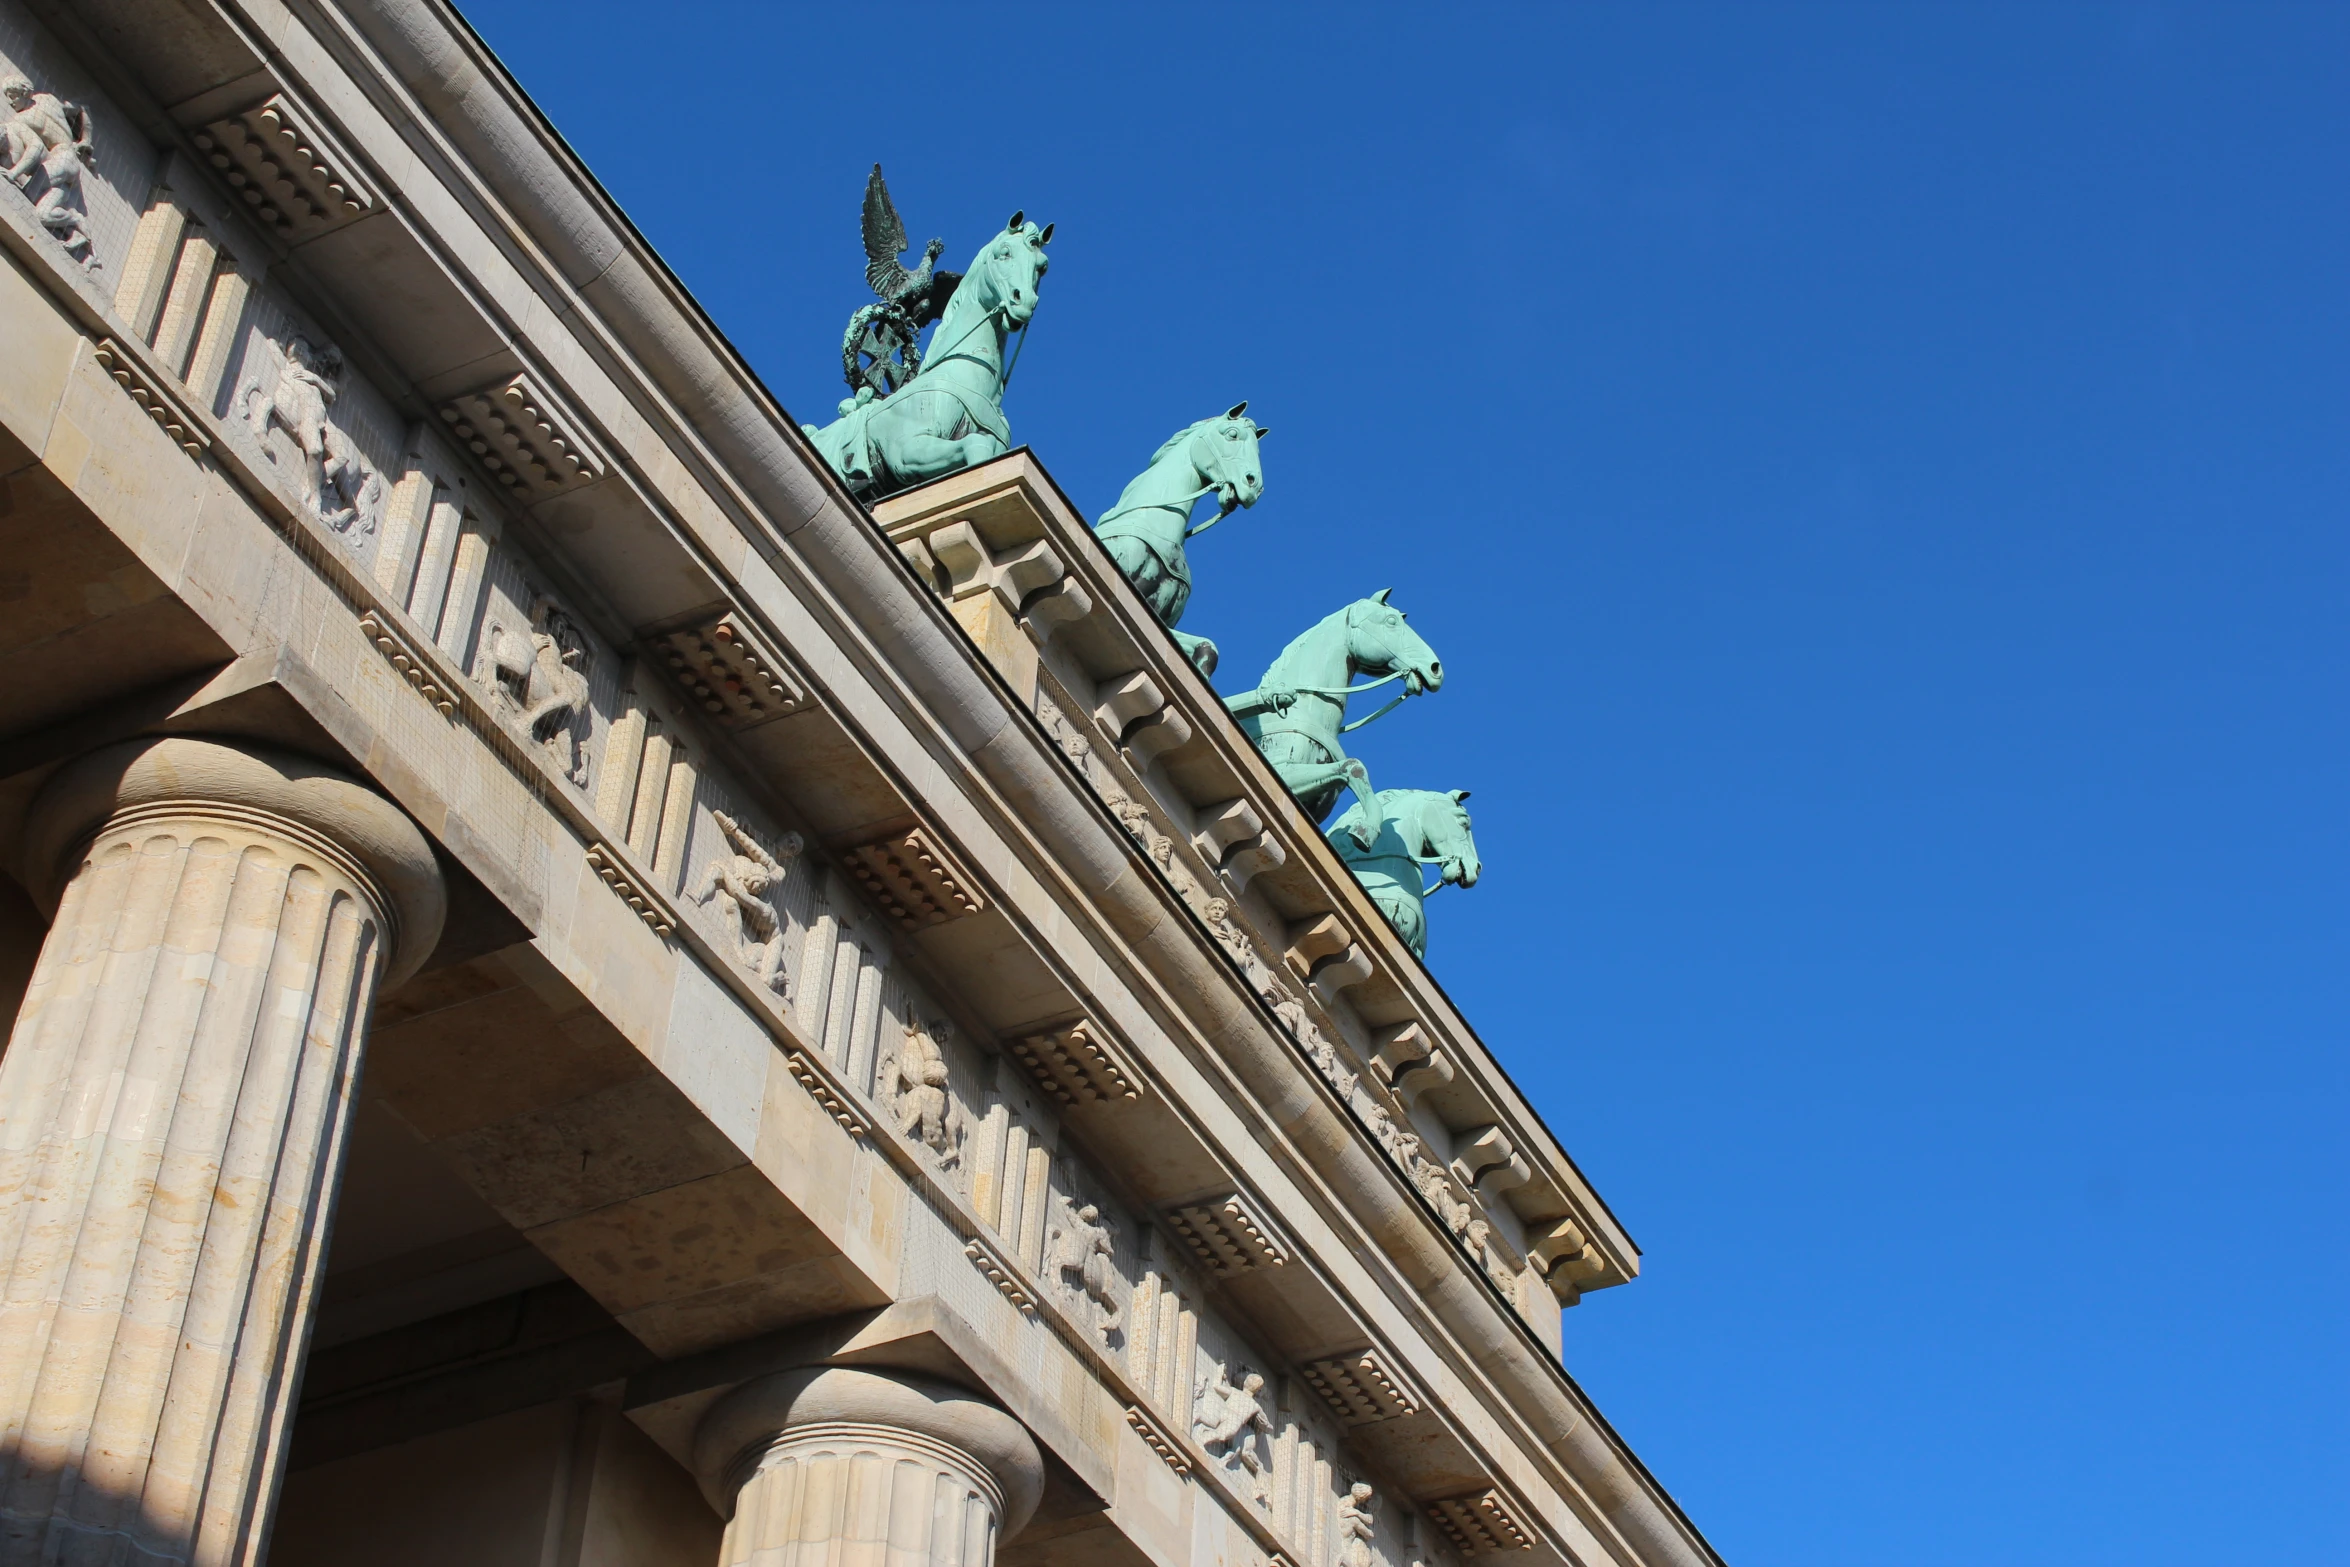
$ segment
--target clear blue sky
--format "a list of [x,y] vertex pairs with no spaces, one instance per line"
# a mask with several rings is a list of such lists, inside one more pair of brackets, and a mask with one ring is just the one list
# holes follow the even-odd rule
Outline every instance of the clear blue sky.
[[1238,690],[1296,629],[1385,585],[1444,656],[1450,683],[1363,734],[1381,783],[1471,789],[1487,880],[1434,904],[1431,964],[1647,1250],[1645,1275],[1569,1313],[1566,1362],[1735,1567],[2320,1567],[2350,1561],[2345,982],[2350,417],[2350,6],[1554,5],[1531,9],[664,4],[472,0],[468,13],[793,412],[829,418],[841,325],[862,294],[856,211],[869,164],[884,161],[910,228],[963,262],[1015,206],[1060,227],[1010,420],[1082,506],[1098,512],[1169,431],[1243,397],[1270,427],[1265,502],[1200,542],[1189,629],[1217,637]]

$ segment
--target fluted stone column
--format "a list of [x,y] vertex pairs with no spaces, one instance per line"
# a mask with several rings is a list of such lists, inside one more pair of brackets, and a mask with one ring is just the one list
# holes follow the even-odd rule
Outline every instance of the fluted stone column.
[[963,1389],[930,1378],[849,1368],[811,1369],[762,1376],[727,1395],[707,1413],[696,1434],[696,1462],[707,1495],[728,1523],[719,1567],[989,1567],[999,1538],[1016,1532],[1034,1511],[1043,1485],[1042,1459],[1028,1433],[1015,1418]]
[[200,740],[167,738],[111,747],[68,764],[44,786],[27,815],[19,861],[29,891],[55,914],[0,1072],[0,1564],[192,1562],[224,1567],[257,1560],[277,1482],[373,994],[423,960],[439,935],[444,894],[429,846],[404,814],[370,789],[298,756]]

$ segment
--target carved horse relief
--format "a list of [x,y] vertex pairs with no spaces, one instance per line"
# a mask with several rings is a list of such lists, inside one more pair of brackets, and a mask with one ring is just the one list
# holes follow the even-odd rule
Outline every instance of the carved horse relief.
[[305,504],[319,521],[337,532],[347,533],[356,525],[361,536],[375,532],[383,498],[382,478],[367,464],[345,431],[330,418],[328,411],[339,395],[344,359],[335,345],[316,346],[297,333],[282,346],[278,371],[247,383],[237,402],[257,444],[267,451],[272,427],[284,429],[297,450]]
[[586,783],[585,755],[578,743],[575,725],[588,706],[589,682],[584,669],[590,659],[586,638],[570,617],[543,593],[534,598],[527,629],[516,630],[492,620],[484,637],[482,679],[494,688],[527,736],[548,751],[562,776],[576,783]]
[[[1193,591],[1186,543],[1237,510],[1253,506],[1263,493],[1262,468],[1258,445],[1269,432],[1245,417],[1245,400],[1221,416],[1199,421],[1174,434],[1155,452],[1147,469],[1127,485],[1115,505],[1095,522],[1095,532],[1107,553],[1204,676],[1213,674],[1218,654],[1213,641],[1175,631]],[[1213,491],[1219,497],[1219,509],[1210,520],[1194,525],[1190,518],[1198,501]]]
[[1004,355],[1009,334],[1026,326],[1036,306],[1052,225],[1040,228],[1015,211],[1004,230],[978,254],[947,306],[919,375],[885,397],[876,397],[870,384],[841,405],[839,419],[821,428],[804,424],[803,431],[854,494],[869,500],[1003,455],[1013,444],[1001,404],[1012,367]]
[[[1377,825],[1368,847],[1360,840],[1366,809],[1361,801],[1351,807],[1325,835],[1394,929],[1417,956],[1426,956],[1425,899],[1446,884],[1474,886],[1482,871],[1465,804],[1469,791],[1383,790],[1374,795],[1370,815]],[[1424,885],[1423,866],[1440,868],[1435,886]]]
[[[1360,802],[1370,802],[1373,793],[1364,764],[1346,754],[1341,737],[1389,712],[1409,696],[1440,689],[1444,675],[1438,657],[1389,602],[1390,589],[1329,615],[1293,641],[1266,671],[1257,688],[1224,701],[1290,791],[1318,823],[1327,819],[1340,793],[1351,791]],[[1405,692],[1362,720],[1344,721],[1351,696],[1400,679]],[[1369,816],[1356,819],[1349,830],[1363,849],[1372,847],[1377,821]],[[1364,686],[1350,685],[1357,673],[1378,677]]]

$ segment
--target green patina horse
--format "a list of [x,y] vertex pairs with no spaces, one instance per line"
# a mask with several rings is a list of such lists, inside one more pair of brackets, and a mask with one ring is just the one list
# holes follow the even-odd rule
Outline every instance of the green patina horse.
[[868,500],[1001,456],[1013,444],[1000,401],[1010,373],[1004,353],[1009,333],[1028,324],[1036,304],[1053,225],[1040,229],[1018,212],[973,261],[938,324],[920,374],[885,398],[875,398],[869,386],[841,406],[841,418],[822,428],[802,426],[821,454],[855,495]]
[[[1482,872],[1463,790],[1446,792],[1403,789],[1377,792],[1370,814],[1378,818],[1377,832],[1367,847],[1361,843],[1359,829],[1366,814],[1362,803],[1352,806],[1326,834],[1327,838],[1390,923],[1416,956],[1426,957],[1425,899],[1445,884],[1474,885]],[[1422,866],[1438,866],[1439,878],[1434,887],[1424,885]]]
[[[1245,417],[1245,400],[1221,416],[1198,421],[1170,437],[1154,454],[1147,470],[1133,479],[1094,527],[1105,550],[1204,676],[1213,674],[1218,652],[1212,640],[1175,631],[1193,590],[1185,542],[1239,509],[1253,506],[1263,491],[1258,445],[1268,432]],[[1197,502],[1212,491],[1220,498],[1216,516],[1194,526],[1190,520]]]
[[[1295,639],[1266,671],[1257,689],[1225,699],[1228,707],[1285,784],[1318,823],[1326,819],[1341,792],[1352,792],[1359,802],[1373,799],[1366,768],[1343,750],[1342,735],[1385,714],[1408,696],[1440,688],[1443,677],[1440,659],[1389,602],[1390,589],[1335,612]],[[1349,696],[1400,679],[1405,692],[1362,720],[1343,722]],[[1364,849],[1370,848],[1375,838],[1375,818],[1357,818],[1349,831]],[[1362,687],[1349,686],[1357,673],[1381,677]]]

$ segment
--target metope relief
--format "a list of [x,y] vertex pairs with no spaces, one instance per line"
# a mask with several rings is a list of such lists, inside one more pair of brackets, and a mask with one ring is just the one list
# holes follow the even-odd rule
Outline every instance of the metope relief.
[[788,978],[785,961],[786,931],[771,895],[783,884],[787,866],[805,847],[799,833],[785,833],[771,852],[746,827],[721,810],[711,815],[729,851],[711,855],[693,897],[698,904],[715,905],[733,931],[735,959],[780,998],[788,992]]
[[1064,1193],[1055,1193],[1053,1216],[1047,1226],[1045,1265],[1048,1285],[1056,1289],[1070,1314],[1089,1325],[1098,1343],[1107,1350],[1121,1336],[1124,1319],[1120,1305],[1116,1261],[1117,1227],[1103,1217],[1096,1203],[1076,1201]]
[[1263,1404],[1264,1376],[1244,1366],[1237,1384],[1223,1363],[1209,1360],[1195,1388],[1192,1418],[1193,1436],[1210,1458],[1223,1467],[1238,1489],[1260,1507],[1270,1507],[1273,1424]]
[[882,1088],[900,1135],[929,1148],[944,1170],[960,1165],[964,1120],[950,1090],[951,1079],[943,1044],[952,1038],[952,1025],[942,1018],[924,1019],[914,1011],[903,1025],[902,1040],[894,1056],[882,1064]]
[[578,785],[588,782],[586,759],[578,731],[588,705],[590,648],[583,630],[549,595],[533,594],[526,619],[515,625],[493,617],[486,626],[477,678],[492,690],[510,722],[544,751],[559,775]]
[[1357,1481],[1351,1484],[1345,1495],[1338,1499],[1335,1511],[1336,1532],[1338,1540],[1337,1567],[1372,1567],[1372,1545],[1376,1531],[1374,1508],[1375,1489],[1369,1484]]
[[[384,480],[331,410],[343,392],[344,364],[339,348],[296,333],[275,348],[274,365],[247,375],[234,404],[257,446],[294,473],[307,513],[334,532],[366,540],[376,534],[383,510]],[[289,460],[271,440],[272,431],[282,431],[293,447]]]
[[38,88],[25,75],[10,73],[0,77],[0,97],[5,99],[6,118],[0,121],[0,173],[33,204],[35,218],[69,255],[89,271],[99,269],[83,187],[83,171],[97,162],[89,110]]

